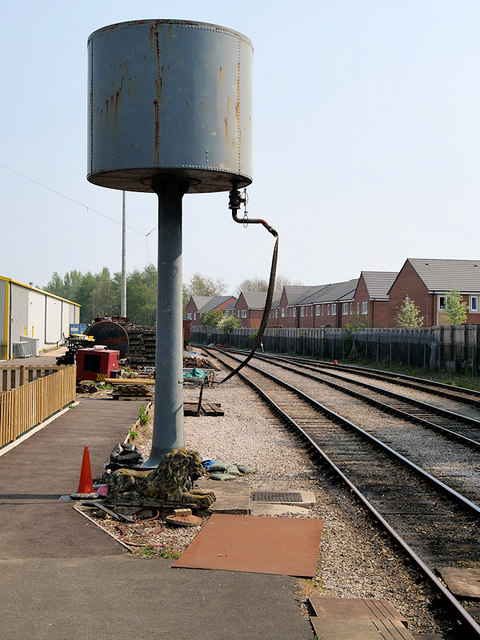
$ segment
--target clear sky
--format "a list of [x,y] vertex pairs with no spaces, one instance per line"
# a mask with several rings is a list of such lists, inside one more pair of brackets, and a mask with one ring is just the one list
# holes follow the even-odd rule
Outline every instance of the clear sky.
[[[5,0],[0,6],[2,78],[0,168],[0,275],[44,286],[56,270],[62,275],[73,269],[96,272],[106,265],[114,272],[121,269],[121,192],[94,186],[87,182],[87,37],[98,28],[121,21],[151,18],[187,19],[215,23],[245,33],[254,43],[253,183],[249,190],[249,216],[266,218],[280,233],[279,273],[302,284],[322,284],[358,277],[361,270],[398,271],[407,257],[480,259],[479,219],[480,1],[471,0],[300,0],[296,2],[180,0],[175,3],[124,0],[42,1]],[[259,225],[245,229],[231,220],[227,193],[184,196],[184,283],[196,272],[225,279],[231,291],[245,278],[267,277],[273,243],[270,235]],[[156,262],[157,249],[155,231],[158,203],[154,194],[127,193],[127,271]]]

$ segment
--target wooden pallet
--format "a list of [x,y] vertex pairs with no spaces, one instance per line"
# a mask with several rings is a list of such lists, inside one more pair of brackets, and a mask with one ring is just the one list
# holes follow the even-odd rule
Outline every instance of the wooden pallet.
[[196,416],[200,415],[213,416],[223,416],[225,412],[221,409],[221,405],[217,403],[207,402],[202,402],[199,414],[199,406],[198,402],[184,402],[184,416]]

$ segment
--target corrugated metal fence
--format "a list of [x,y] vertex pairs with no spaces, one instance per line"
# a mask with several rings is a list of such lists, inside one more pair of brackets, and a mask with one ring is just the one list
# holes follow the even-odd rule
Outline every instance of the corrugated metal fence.
[[0,447],[13,441],[19,436],[48,418],[75,400],[76,390],[76,365],[63,367],[55,372],[22,385],[0,393]]
[[[399,364],[430,369],[442,369],[452,372],[469,372],[477,375],[479,362],[480,336],[479,325],[461,325],[456,327],[412,328],[358,329],[353,330],[322,328],[317,329],[275,328],[266,328],[262,341],[265,351],[276,353],[285,353],[334,360],[365,360],[377,363]],[[210,327],[192,327],[191,342],[198,344],[222,344],[237,348],[250,348],[257,334],[253,329],[235,329],[229,334],[222,333],[219,329]]]

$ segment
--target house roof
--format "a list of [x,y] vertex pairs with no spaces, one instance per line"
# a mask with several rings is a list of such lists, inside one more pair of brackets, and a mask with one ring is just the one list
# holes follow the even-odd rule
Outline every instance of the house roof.
[[194,302],[196,306],[198,311],[211,299],[211,296],[191,296],[191,298]]
[[408,261],[424,283],[430,293],[437,292],[442,292],[447,293],[455,288],[464,293],[475,292],[480,292],[480,260],[420,259],[414,259],[410,258],[406,260]]
[[370,300],[388,300],[388,293],[399,272],[362,271],[361,274],[363,277]]
[[338,302],[342,300],[352,299],[359,280],[356,278],[348,281],[319,286],[313,293],[305,298],[298,301],[299,304],[304,305]]
[[[289,305],[293,305],[302,299],[310,295],[320,287],[323,287],[327,285],[307,286],[285,285],[284,288],[287,302],[287,306]],[[280,303],[280,300],[277,301]]]
[[201,312],[209,311],[215,309],[222,304],[234,297],[232,296],[215,296],[208,298],[206,303],[198,310]]
[[264,309],[266,300],[267,292],[249,291],[242,291],[241,294],[244,298],[248,308],[257,310],[260,309]]

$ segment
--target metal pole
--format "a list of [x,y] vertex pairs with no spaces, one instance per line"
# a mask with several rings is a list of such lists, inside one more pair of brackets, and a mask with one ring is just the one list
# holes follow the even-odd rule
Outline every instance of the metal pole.
[[182,291],[182,198],[188,187],[182,183],[169,182],[153,185],[158,197],[158,271],[155,374],[155,406],[152,445],[149,459],[144,462],[143,468],[155,468],[168,452],[184,446],[183,423],[183,352]]
[[122,193],[122,266],[121,264],[122,272],[121,297],[121,316],[126,317],[127,312],[126,309],[126,217],[125,194],[125,190]]

